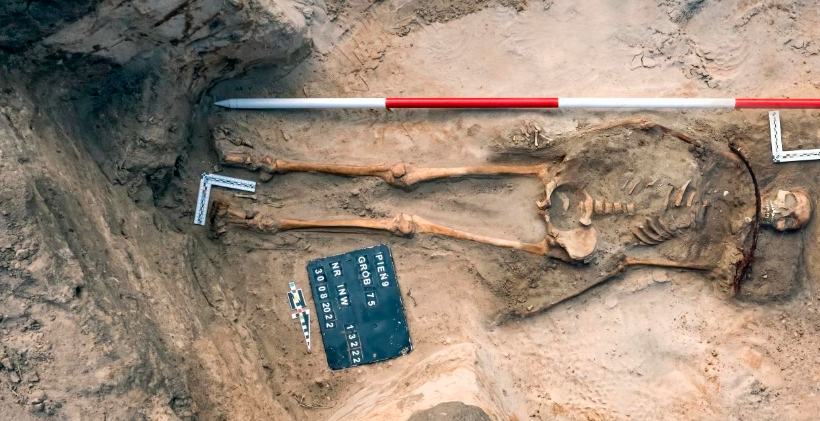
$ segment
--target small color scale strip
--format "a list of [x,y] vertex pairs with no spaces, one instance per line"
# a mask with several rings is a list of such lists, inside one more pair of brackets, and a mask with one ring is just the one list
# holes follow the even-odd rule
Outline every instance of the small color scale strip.
[[391,109],[514,109],[518,108],[543,109],[595,108],[600,109],[820,109],[820,99],[809,98],[805,99],[717,98],[248,98],[244,99],[229,99],[216,102],[217,106],[234,109],[319,109],[342,108]]

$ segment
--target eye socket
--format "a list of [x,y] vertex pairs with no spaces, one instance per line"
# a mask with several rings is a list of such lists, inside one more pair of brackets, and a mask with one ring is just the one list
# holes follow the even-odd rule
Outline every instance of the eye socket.
[[790,193],[785,196],[785,203],[787,207],[792,208],[796,206],[797,204],[797,200],[793,193]]

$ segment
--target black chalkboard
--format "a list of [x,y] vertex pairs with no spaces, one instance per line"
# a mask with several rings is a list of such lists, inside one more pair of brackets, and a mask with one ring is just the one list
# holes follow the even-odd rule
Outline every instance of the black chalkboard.
[[391,359],[411,352],[412,346],[404,313],[401,294],[390,249],[384,244],[310,261],[307,267],[319,325],[329,366],[334,370]]

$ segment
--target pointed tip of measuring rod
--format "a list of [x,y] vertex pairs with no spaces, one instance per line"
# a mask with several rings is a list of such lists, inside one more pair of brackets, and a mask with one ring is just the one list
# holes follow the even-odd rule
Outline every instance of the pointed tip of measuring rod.
[[224,100],[220,101],[216,101],[214,105],[226,108],[233,108],[232,103],[231,105],[231,100]]

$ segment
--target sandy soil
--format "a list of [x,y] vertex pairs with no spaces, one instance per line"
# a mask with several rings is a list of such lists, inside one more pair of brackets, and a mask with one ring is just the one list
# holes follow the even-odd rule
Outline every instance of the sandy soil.
[[[217,109],[212,102],[229,97],[432,96],[817,96],[820,8],[798,1],[690,1],[472,2],[398,0],[374,3],[332,2],[312,19],[312,50],[296,59],[214,81],[194,100],[186,151],[158,185],[142,192],[93,161],[106,154],[81,142],[66,142],[84,126],[61,128],[58,117],[42,128],[26,123],[64,112],[44,95],[6,99],[2,151],[8,158],[2,171],[29,177],[28,165],[49,167],[36,183],[4,181],[3,289],[9,300],[1,306],[0,420],[52,416],[65,419],[526,420],[645,420],[652,419],[813,420],[820,411],[820,359],[817,224],[786,234],[762,228],[752,274],[737,294],[730,285],[754,212],[754,187],[748,172],[726,146],[732,141],[749,158],[763,192],[800,186],[816,197],[820,173],[814,163],[771,164],[766,111],[555,112],[351,111],[254,112]],[[232,151],[335,163],[411,162],[423,166],[452,166],[491,162],[572,163],[573,182],[557,191],[572,202],[566,212],[554,205],[549,217],[560,230],[577,227],[582,193],[636,205],[636,216],[595,216],[598,250],[587,264],[574,264],[437,236],[396,237],[372,233],[287,232],[271,236],[235,229],[220,237],[190,223],[200,174],[206,170],[248,179],[260,175],[220,164],[220,156]],[[547,229],[533,202],[544,193],[537,179],[523,177],[454,179],[425,183],[408,192],[373,178],[348,178],[317,174],[285,174],[263,182],[253,199],[218,190],[213,197],[284,218],[385,218],[406,212],[479,234],[532,242],[543,240]],[[308,353],[284,297],[290,279],[307,286],[305,266],[309,260],[379,243],[389,243],[394,255],[414,347],[413,353],[389,362],[332,372],[326,366],[316,325],[314,351]],[[703,200],[711,202],[703,226],[684,227],[678,237],[653,247],[635,245],[629,229],[652,215],[685,223]],[[817,112],[782,112],[787,148],[818,147]],[[703,263],[714,268],[706,273],[638,267],[596,286],[625,256]],[[661,130],[619,126],[597,130],[598,126],[634,116],[669,127],[696,139],[694,146]],[[691,180],[694,207],[666,210],[667,191]],[[40,227],[19,223],[33,213]],[[37,302],[32,291],[50,299]],[[67,182],[49,181],[59,173]],[[31,165],[20,156],[37,156]]]

